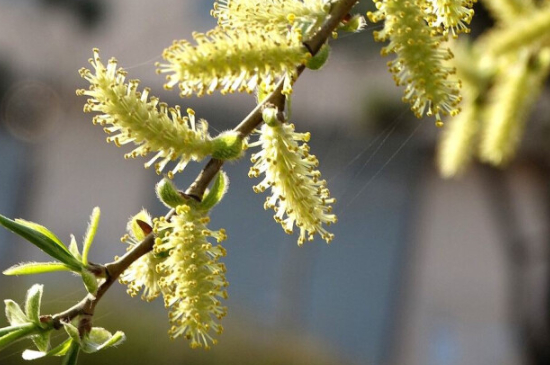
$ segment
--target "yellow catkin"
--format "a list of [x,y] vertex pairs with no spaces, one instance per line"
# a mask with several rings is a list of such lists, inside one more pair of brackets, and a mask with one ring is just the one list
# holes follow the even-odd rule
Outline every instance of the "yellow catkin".
[[326,18],[330,10],[331,4],[331,0],[217,0],[214,5],[211,15],[217,19],[219,26],[226,30],[245,29],[254,27],[264,29],[269,28],[286,35],[291,27],[300,28],[303,36],[307,36],[318,28]]
[[225,230],[213,231],[206,227],[210,220],[206,213],[197,209],[192,205],[180,205],[175,210],[175,214],[170,220],[160,219],[154,223],[154,230],[161,238],[156,240],[153,252],[165,257],[162,263],[157,265],[156,269],[163,277],[159,284],[163,292],[165,306],[169,309],[169,318],[171,326],[169,334],[172,338],[183,337],[189,340],[192,348],[203,347],[207,349],[213,344],[217,344],[216,335],[222,334],[223,328],[218,322],[226,315],[227,310],[219,301],[228,297],[226,290],[228,283],[225,277],[226,267],[218,260],[227,254],[225,250],[221,245],[214,245],[208,241],[209,236],[213,238],[219,243],[227,238]]
[[162,53],[167,63],[157,63],[157,73],[167,73],[166,88],[170,89],[178,84],[180,91],[180,96],[185,97],[194,94],[199,96],[212,93],[217,89],[223,94],[237,92],[243,92],[252,93],[257,86],[264,85],[271,91],[275,88],[276,82],[282,77],[293,78],[297,66],[304,64],[311,55],[302,44],[302,37],[299,31],[292,31],[285,35],[275,32],[267,32],[263,29],[242,29],[230,31],[226,31],[216,28],[205,34],[199,33],[193,33],[195,45],[185,40],[176,41]]
[[488,9],[494,19],[501,23],[509,23],[513,21],[518,17],[524,14],[529,13],[535,9],[535,6],[533,0],[484,0],[483,3],[484,7]]
[[528,112],[540,92],[543,83],[548,73],[550,64],[550,49],[547,48],[538,55],[534,56],[524,53],[513,63],[498,74],[494,85],[490,104],[485,115],[483,135],[480,147],[480,158],[484,161],[499,166],[506,164],[513,156],[517,148],[523,132],[525,122],[528,117]]
[[[310,139],[310,133],[296,133],[293,124],[280,122],[273,118],[266,117],[270,109],[265,109],[264,114],[265,124],[261,127],[259,141],[254,145],[260,145],[262,150],[254,154],[251,159],[254,164],[249,173],[249,177],[258,177],[264,173],[264,179],[254,187],[254,191],[258,193],[270,190],[271,194],[266,200],[263,208],[275,210],[274,219],[281,225],[286,233],[291,234],[296,226],[299,231],[298,244],[302,244],[307,240],[311,241],[316,233],[328,243],[334,238],[333,234],[327,231],[326,226],[336,223],[337,219],[333,213],[331,204],[335,202],[326,186],[326,181],[321,179],[321,173],[317,170],[318,162],[316,157],[309,153],[309,147],[306,142]],[[276,115],[275,108],[271,114]]]
[[499,27],[495,27],[484,35],[482,39],[478,42],[480,49],[484,50],[490,57],[497,57],[503,55],[517,53],[519,49],[530,49],[538,47],[543,43],[547,41],[550,30],[550,4],[535,11],[521,13],[521,16],[517,16],[513,21],[513,25],[507,25]]
[[455,177],[464,171],[472,159],[475,151],[475,145],[476,135],[479,129],[479,111],[477,106],[472,102],[467,103],[463,102],[463,107],[461,112],[458,116],[451,118],[445,125],[445,129],[439,143],[437,161],[438,167],[441,175],[446,178]]
[[126,72],[117,66],[116,59],[110,59],[106,66],[99,57],[99,51],[95,48],[94,56],[90,61],[94,71],[83,68],[80,71],[81,76],[91,84],[88,90],[77,90],[77,94],[90,97],[84,107],[84,112],[97,112],[101,114],[94,116],[94,123],[103,126],[105,131],[109,136],[106,141],[112,142],[119,146],[127,144],[138,145],[133,150],[125,155],[126,158],[134,158],[154,153],[154,157],[144,165],[148,167],[154,165],[156,170],[159,175],[169,161],[178,161],[175,166],[167,175],[171,176],[177,172],[181,172],[190,161],[199,161],[212,153],[212,142],[208,132],[208,124],[203,120],[195,121],[194,111],[187,109],[187,116],[182,115],[181,107],[177,106],[171,108],[157,98],[150,95],[150,89],[138,90],[139,80],[126,81]]
[[450,34],[455,38],[461,33],[468,33],[471,31],[468,27],[474,14],[472,7],[476,0],[426,0],[426,9],[430,14],[428,18],[429,25],[436,28],[436,30],[445,35]]
[[396,54],[396,58],[388,63],[389,69],[393,74],[396,84],[405,86],[405,90],[403,100],[411,105],[411,109],[417,117],[421,117],[425,114],[429,116],[435,116],[437,126],[442,126],[441,118],[445,115],[455,115],[459,112],[458,105],[460,101],[459,89],[460,85],[458,80],[449,78],[456,71],[445,63],[452,58],[452,54],[448,48],[444,48],[442,42],[446,39],[441,35],[434,34],[433,30],[425,21],[426,12],[424,10],[426,2],[422,0],[389,0],[383,1],[375,0],[378,11],[366,13],[370,20],[376,22],[384,20],[384,28],[380,31],[374,32],[375,41],[389,41],[388,45],[382,49],[382,55]]

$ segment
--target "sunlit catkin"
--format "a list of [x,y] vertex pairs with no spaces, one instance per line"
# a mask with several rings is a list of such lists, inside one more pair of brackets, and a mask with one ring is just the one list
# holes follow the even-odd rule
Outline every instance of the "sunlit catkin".
[[317,30],[328,14],[331,6],[332,0],[308,0],[304,1],[298,0],[219,0],[214,3],[214,7],[210,14],[217,19],[219,26],[226,30],[247,29],[254,27],[264,29],[268,28],[286,35],[292,27],[303,30],[303,36],[307,36],[311,32]]
[[299,31],[294,31],[283,34],[276,32],[267,32],[263,29],[254,28],[225,31],[219,28],[215,28],[207,33],[193,33],[195,45],[185,40],[176,41],[162,53],[167,63],[157,63],[158,73],[167,73],[167,80],[165,87],[169,89],[179,84],[180,96],[211,94],[217,89],[223,94],[237,92],[244,92],[251,93],[258,85],[264,85],[269,91],[273,90],[278,79],[282,77],[293,78],[296,67],[306,62],[312,56],[302,44],[302,37]]
[[426,5],[425,1],[419,0],[375,0],[377,11],[366,13],[372,22],[378,22],[384,20],[384,29],[374,32],[375,41],[385,41],[389,40],[389,44],[382,49],[381,54],[385,56],[395,52],[397,58],[387,63],[397,85],[405,86],[403,100],[411,105],[411,109],[417,117],[422,117],[425,113],[429,116],[435,116],[437,126],[442,126],[441,118],[445,115],[454,115],[459,112],[458,105],[460,101],[459,89],[460,85],[457,80],[448,77],[456,71],[445,63],[452,58],[452,54],[448,48],[444,48],[442,44],[444,37],[435,33],[425,20],[426,13],[424,9]]
[[207,238],[212,237],[218,242],[226,240],[225,230],[213,231],[206,226],[210,220],[206,212],[198,209],[192,204],[178,206],[175,210],[175,214],[170,219],[160,218],[154,222],[154,232],[157,236],[153,252],[158,255],[166,255],[164,261],[157,265],[156,269],[163,277],[159,284],[163,292],[165,305],[169,310],[169,316],[171,327],[169,334],[173,338],[182,336],[190,341],[190,346],[194,348],[199,347],[207,348],[216,343],[215,335],[222,333],[223,329],[219,322],[226,314],[226,307],[222,306],[220,300],[227,298],[226,288],[228,284],[225,278],[225,266],[218,260],[227,254],[222,246],[209,243]]
[[265,124],[261,127],[259,141],[250,146],[261,146],[261,151],[254,154],[251,159],[254,164],[249,173],[249,177],[258,177],[264,173],[264,179],[253,188],[255,192],[260,193],[270,189],[271,195],[266,200],[263,208],[275,210],[274,219],[280,223],[286,233],[292,234],[294,225],[299,229],[298,242],[299,246],[307,240],[312,241],[316,233],[328,243],[334,238],[333,234],[328,232],[326,227],[336,222],[336,217],[332,212],[332,205],[335,201],[326,186],[326,181],[321,179],[321,173],[317,170],[318,162],[317,158],[309,153],[309,147],[307,143],[310,137],[309,133],[296,133],[293,124],[279,122],[275,116],[278,112],[273,108],[269,108],[263,111]]
[[174,168],[170,171],[169,175],[182,171],[190,160],[199,161],[212,153],[212,144],[208,131],[208,124],[202,120],[196,123],[194,110],[187,109],[187,116],[183,116],[180,107],[169,108],[165,103],[160,102],[158,98],[150,96],[148,87],[138,92],[139,80],[132,80],[125,84],[126,71],[117,67],[116,59],[110,59],[106,67],[100,60],[99,51],[95,48],[94,56],[90,61],[93,67],[94,72],[84,68],[80,70],[80,75],[90,83],[90,88],[86,90],[78,90],[76,94],[90,97],[84,107],[84,112],[98,112],[103,114],[95,116],[93,122],[104,127],[105,132],[112,135],[107,138],[107,142],[113,142],[118,146],[130,143],[138,145],[134,150],[126,154],[125,158],[134,158],[138,156],[145,156],[151,152],[155,153],[154,157],[144,166],[148,167],[154,165],[156,170],[159,174],[170,161],[178,160]]

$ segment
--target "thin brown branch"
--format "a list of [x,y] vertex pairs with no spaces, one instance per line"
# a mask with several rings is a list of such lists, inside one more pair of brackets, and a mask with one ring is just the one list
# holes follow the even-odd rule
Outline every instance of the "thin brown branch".
[[[335,4],[325,22],[317,33],[315,33],[311,39],[304,42],[305,47],[311,52],[314,57],[332,34],[339,24],[342,19],[348,14],[358,0],[343,0]],[[252,110],[239,125],[233,129],[237,132],[244,138],[251,134],[262,122],[262,110],[268,103],[280,110],[284,110],[286,98],[282,93],[285,79],[281,79],[272,93]],[[207,187],[223,165],[223,161],[211,159],[195,180],[187,190],[186,194],[199,199],[202,197]],[[302,73],[306,66],[301,65],[296,70],[297,78]]]
[[[153,233],[149,233],[145,239],[119,259],[103,266],[99,265],[93,265],[93,272],[98,273],[97,277],[105,277],[104,281],[99,286],[96,295],[89,294],[77,304],[63,312],[51,316],[44,316],[44,321],[51,321],[52,326],[57,329],[62,327],[61,323],[70,321],[77,317],[80,317],[78,328],[81,334],[87,333],[91,328],[93,314],[98,303],[111,286],[128,267],[139,258],[152,250],[155,238]],[[343,0],[334,4],[329,15],[319,31],[308,40],[304,42],[304,46],[314,55],[318,52],[337,27],[342,19],[347,15],[358,0]],[[265,105],[270,104],[276,107],[280,110],[284,110],[286,98],[282,93],[284,79],[280,81],[274,91],[261,103],[254,108],[234,130],[244,138],[251,134],[262,122],[262,112]],[[198,200],[201,199],[207,187],[219,171],[223,165],[223,160],[211,159],[184,193]],[[306,66],[301,65],[296,70],[297,77],[302,73]],[[172,209],[165,218],[169,219],[174,213]]]

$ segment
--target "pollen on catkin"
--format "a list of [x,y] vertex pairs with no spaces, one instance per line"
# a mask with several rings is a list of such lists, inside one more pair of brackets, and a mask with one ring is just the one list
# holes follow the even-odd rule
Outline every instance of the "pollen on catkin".
[[[259,193],[271,188],[271,196],[267,197],[264,208],[275,210],[274,219],[281,225],[286,233],[292,234],[294,225],[299,229],[298,245],[302,245],[306,240],[311,241],[316,233],[328,243],[334,238],[333,234],[328,232],[325,227],[336,222],[337,218],[332,212],[332,205],[335,201],[326,186],[326,181],[321,179],[321,173],[317,170],[318,164],[317,158],[309,153],[309,147],[306,142],[310,139],[310,133],[296,133],[294,125],[289,123],[282,123],[269,116],[269,108],[264,111],[265,124],[261,126],[259,141],[249,146],[261,146],[261,151],[254,154],[251,159],[254,164],[249,173],[249,177],[258,177],[264,173],[264,179],[254,187],[254,191]],[[273,111],[272,116],[277,113]]]
[[430,14],[427,18],[429,25],[435,28],[441,33],[445,35],[450,34],[455,38],[461,33],[468,33],[471,31],[468,27],[474,14],[472,7],[476,0],[426,0],[426,9]]
[[210,94],[219,89],[222,94],[237,92],[243,92],[252,93],[257,86],[263,85],[271,92],[280,78],[293,79],[296,67],[306,62],[312,56],[302,44],[302,37],[299,31],[292,31],[285,35],[256,28],[224,31],[218,27],[204,34],[200,33],[193,33],[196,46],[185,40],[176,41],[163,52],[163,57],[168,63],[157,63],[157,73],[168,73],[165,87],[169,89],[179,84],[180,96],[185,97],[194,94],[200,96],[204,94]]
[[213,231],[207,228],[209,218],[204,211],[196,209],[191,205],[181,205],[176,208],[175,213],[170,220],[163,218],[155,220],[153,230],[157,236],[153,252],[166,255],[164,261],[156,266],[156,270],[163,276],[159,283],[163,292],[165,305],[169,310],[169,318],[171,326],[168,334],[173,338],[182,336],[189,340],[192,348],[203,347],[208,348],[217,342],[214,335],[222,333],[223,329],[219,322],[226,314],[227,308],[221,305],[220,299],[227,299],[226,287],[229,285],[225,278],[226,267],[218,260],[227,253],[221,245],[214,245],[208,242],[207,238],[211,237],[220,242],[226,239],[225,230]]
[[330,10],[332,0],[217,0],[214,5],[211,15],[217,19],[219,26],[227,30],[246,29],[253,27],[264,29],[268,27],[283,34],[287,33],[293,27],[303,30],[303,37],[307,36],[318,28],[326,18]]
[[138,156],[145,156],[152,152],[156,154],[145,166],[154,165],[159,175],[169,161],[178,161],[174,168],[168,173],[169,176],[182,171],[190,160],[200,161],[212,152],[212,146],[211,139],[208,133],[208,124],[203,120],[196,122],[194,110],[187,109],[187,116],[183,116],[180,106],[170,108],[157,98],[149,95],[150,89],[145,87],[142,92],[138,91],[139,80],[131,80],[125,84],[126,72],[122,69],[117,67],[116,59],[110,59],[106,67],[100,60],[99,51],[95,48],[94,57],[89,61],[93,67],[93,72],[82,67],[79,74],[91,84],[88,90],[77,90],[77,95],[85,95],[90,97],[84,107],[84,112],[98,112],[103,114],[95,116],[93,122],[103,126],[106,133],[111,135],[107,138],[107,142],[113,142],[118,146],[130,143],[138,145],[135,149],[125,155],[126,158],[134,158]]
[[425,113],[429,116],[435,116],[437,126],[442,126],[441,118],[445,115],[456,115],[459,111],[458,105],[461,99],[459,91],[460,85],[459,81],[448,77],[455,73],[454,69],[445,63],[453,57],[451,51],[447,48],[443,48],[444,36],[435,34],[425,20],[426,13],[423,8],[427,5],[425,0],[374,0],[378,11],[366,13],[372,22],[378,22],[384,20],[384,28],[380,31],[374,32],[375,41],[384,41],[389,40],[389,44],[382,48],[381,55],[388,55],[394,52],[397,57],[388,63],[389,69],[393,74],[396,84],[405,86],[403,101],[410,103],[412,110],[417,117],[421,117]]

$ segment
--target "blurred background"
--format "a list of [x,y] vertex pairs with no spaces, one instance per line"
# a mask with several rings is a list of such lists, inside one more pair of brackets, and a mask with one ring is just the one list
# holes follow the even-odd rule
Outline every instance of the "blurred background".
[[[434,163],[435,143],[440,132],[430,120],[416,120],[400,100],[402,91],[395,86],[371,34],[377,26],[369,25],[363,33],[342,36],[334,45],[330,61],[321,71],[304,73],[295,87],[292,120],[300,131],[312,131],[311,149],[320,159],[320,169],[338,203],[334,206],[340,222],[332,228],[337,237],[330,246],[319,240],[297,248],[296,237],[285,235],[262,205],[266,196],[253,194],[254,180],[248,179],[249,158],[225,166],[232,182],[229,194],[213,213],[211,229],[225,228],[230,238],[225,242],[230,296],[220,344],[209,351],[190,350],[186,340],[169,341],[167,315],[161,302],[146,303],[129,297],[122,286],[114,287],[99,304],[94,324],[114,331],[123,329],[129,340],[119,348],[81,357],[80,364],[325,364],[490,365],[549,364],[549,242],[548,218],[550,203],[548,137],[548,118],[542,102],[536,109],[519,157],[504,171],[475,164],[461,179],[446,181],[439,177]],[[88,86],[77,73],[92,55],[92,47],[98,47],[104,60],[115,56],[132,78],[138,78],[165,102],[194,108],[198,116],[207,119],[215,132],[234,127],[256,104],[250,95],[182,99],[162,89],[163,78],[156,75],[154,64],[173,39],[190,38],[193,30],[205,32],[216,24],[209,14],[212,0],[0,0],[0,213],[9,217],[20,217],[46,225],[67,243],[72,232],[80,241],[94,205],[103,212],[90,259],[103,264],[126,249],[120,242],[128,218],[144,207],[156,216],[166,213],[155,199],[153,187],[160,177],[142,166],[145,160],[124,161],[123,153],[130,150],[107,145],[102,129],[91,124],[92,115],[81,113],[85,98],[75,96],[75,89]],[[52,274],[32,277],[0,277],[0,296],[22,302],[27,289],[35,282],[44,283],[43,313],[57,313],[81,300],[85,292],[78,278]],[[5,230],[0,230],[0,267],[4,269],[19,262],[47,259],[42,253]],[[19,343],[0,352],[0,364],[22,364],[21,351],[31,344]],[[182,188],[190,183],[202,166],[191,166],[174,182]],[[473,34],[490,23],[478,5]],[[61,359],[38,360],[42,364],[59,364]],[[371,4],[357,6],[363,14]]]

